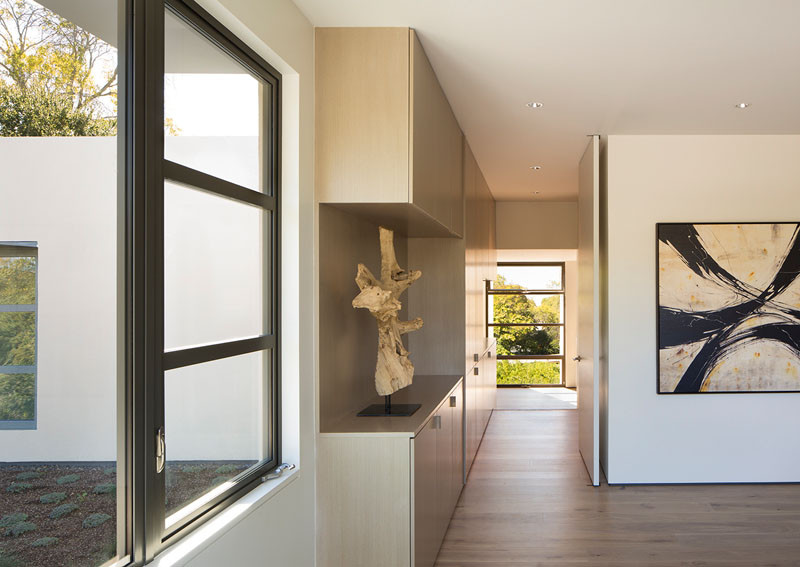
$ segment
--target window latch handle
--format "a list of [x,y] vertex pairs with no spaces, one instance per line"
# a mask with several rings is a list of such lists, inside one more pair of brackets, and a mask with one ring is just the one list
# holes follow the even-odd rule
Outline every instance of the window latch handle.
[[282,463],[271,472],[263,476],[261,480],[263,482],[280,478],[285,471],[293,470],[296,468],[295,464]]
[[166,460],[166,451],[164,427],[162,426],[158,428],[156,435],[156,473],[160,474],[164,471]]

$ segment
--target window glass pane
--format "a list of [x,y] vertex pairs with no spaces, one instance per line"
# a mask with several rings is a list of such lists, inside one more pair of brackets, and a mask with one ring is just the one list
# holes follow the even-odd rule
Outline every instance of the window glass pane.
[[547,266],[506,266],[498,265],[497,276],[492,286],[495,289],[551,290],[563,290],[561,265]]
[[230,340],[263,334],[262,215],[262,209],[168,182],[165,188],[165,347],[169,349]]
[[561,350],[563,327],[557,326],[538,327],[534,326],[496,326],[492,328],[497,343],[497,355],[521,355],[534,356],[563,354]]
[[[35,289],[36,275],[36,257],[0,257],[0,305],[11,305],[34,304],[36,299]],[[0,246],[0,256],[3,256],[3,246]]]
[[117,130],[118,80],[117,1],[89,2],[82,0],[0,0],[0,303],[0,540],[0,565],[23,567],[63,566],[98,567],[126,552],[123,526],[125,477],[117,478],[117,462],[126,447],[118,447],[117,397],[118,369],[118,237]]
[[36,314],[32,312],[0,312],[0,367],[9,365],[18,366],[31,366],[36,364]]
[[269,85],[264,85],[242,66],[178,17],[167,10],[165,22],[165,158],[251,189],[262,190],[261,177],[268,178],[268,172],[262,166],[260,137],[262,98],[269,97]]
[[561,360],[497,360],[497,384],[520,385],[535,385],[562,384]]
[[268,388],[264,387],[270,366],[268,352],[256,352],[169,371],[165,373],[165,428],[167,444],[166,493],[167,526],[230,487],[229,482],[255,464],[268,457],[266,424],[269,420]]
[[0,421],[28,421],[34,419],[35,401],[34,393],[35,383],[35,374],[0,374]]
[[563,322],[563,294],[551,295],[531,294],[527,295],[517,294],[494,294],[490,296],[492,304],[491,322],[496,323],[522,324],[545,323],[551,324]]

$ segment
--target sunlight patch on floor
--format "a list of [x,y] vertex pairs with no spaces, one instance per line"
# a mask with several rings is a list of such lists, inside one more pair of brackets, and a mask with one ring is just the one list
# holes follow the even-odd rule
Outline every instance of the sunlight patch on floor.
[[554,410],[577,409],[577,394],[575,389],[546,387],[548,388],[497,388],[497,410]]

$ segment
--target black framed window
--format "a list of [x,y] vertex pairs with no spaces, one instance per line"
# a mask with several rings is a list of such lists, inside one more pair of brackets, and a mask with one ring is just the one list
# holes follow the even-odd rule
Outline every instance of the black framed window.
[[130,27],[132,60],[127,91],[132,101],[129,116],[127,174],[132,196],[128,253],[132,269],[130,293],[130,426],[132,492],[131,545],[135,562],[148,561],[175,540],[252,489],[281,462],[280,433],[279,278],[280,74],[195,2],[180,0],[161,2],[132,0],[140,9]]
[[281,75],[192,0],[113,0],[108,2],[0,0],[0,165],[7,182],[0,187],[0,479],[7,508],[0,513],[0,563],[18,565],[78,565],[85,567],[144,565],[172,543],[258,485],[281,461],[280,432],[279,224]]
[[498,265],[498,277],[492,282],[487,282],[487,337],[490,332],[497,342],[497,383],[501,386],[524,386],[535,385],[564,386],[565,290],[565,263],[503,263]]

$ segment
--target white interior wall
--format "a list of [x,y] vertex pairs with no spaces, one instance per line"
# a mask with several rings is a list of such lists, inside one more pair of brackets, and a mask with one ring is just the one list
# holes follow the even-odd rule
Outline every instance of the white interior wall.
[[527,201],[523,202],[500,201],[496,202],[496,232],[497,248],[501,250],[506,249],[576,249],[578,245],[578,231],[577,202],[537,202]]
[[609,136],[607,142],[608,362],[608,454],[606,467],[609,483],[758,482],[800,482],[800,393],[657,395],[656,390],[656,331],[655,226],[657,222],[759,222],[796,221],[800,215],[800,136]]

